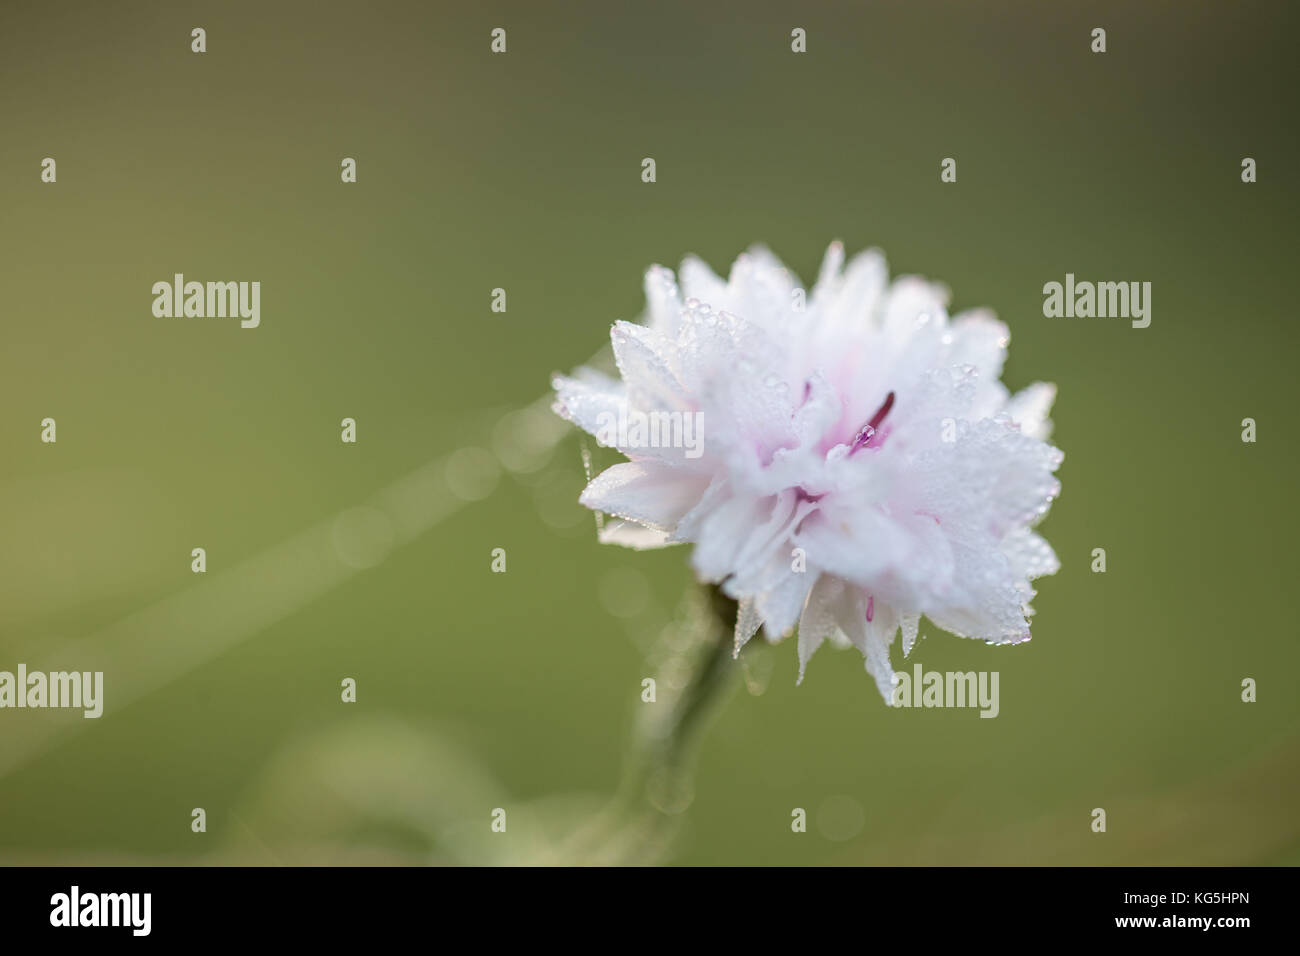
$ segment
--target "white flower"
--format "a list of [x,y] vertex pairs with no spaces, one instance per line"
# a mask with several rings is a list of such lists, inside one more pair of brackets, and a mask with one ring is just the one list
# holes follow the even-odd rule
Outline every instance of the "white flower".
[[[678,278],[658,265],[646,273],[646,324],[617,322],[610,333],[621,382],[588,369],[555,380],[557,412],[627,455],[588,484],[580,499],[585,506],[620,518],[606,526],[601,539],[640,548],[692,541],[694,571],[738,601],[737,649],[761,627],[772,642],[798,629],[799,673],[825,639],[858,647],[887,701],[893,672],[888,649],[901,628],[905,655],[911,652],[921,614],[952,633],[1000,644],[1029,640],[1031,581],[1060,567],[1051,546],[1031,530],[1059,492],[1060,451],[1046,443],[1055,387],[1039,382],[1012,396],[999,380],[1009,338],[1006,327],[983,309],[948,317],[946,288],[911,276],[890,282],[884,257],[873,249],[844,264],[844,248],[836,242],[828,250],[807,303],[796,279],[766,248],[754,248],[739,258],[725,282],[695,257],[683,261]],[[691,458],[669,425],[697,412],[702,441]],[[662,423],[658,436],[643,427],[611,431],[611,421]]]

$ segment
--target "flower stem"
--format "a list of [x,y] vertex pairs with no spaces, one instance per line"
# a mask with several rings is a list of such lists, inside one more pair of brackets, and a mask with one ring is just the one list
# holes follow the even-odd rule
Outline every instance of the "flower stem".
[[710,719],[732,688],[738,667],[733,658],[733,637],[737,606],[716,587],[691,589],[683,600],[678,614],[647,659],[648,670],[656,680],[654,701],[640,701],[620,788],[600,823],[585,833],[579,853],[590,862],[651,863],[665,857],[681,816],[694,798],[693,772],[697,747]]

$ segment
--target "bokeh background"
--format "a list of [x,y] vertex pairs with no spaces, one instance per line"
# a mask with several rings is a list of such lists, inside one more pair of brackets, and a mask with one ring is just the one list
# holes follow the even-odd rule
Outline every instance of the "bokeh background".
[[[479,863],[563,861],[564,834],[617,788],[651,648],[692,583],[683,550],[638,554],[597,545],[592,517],[575,503],[584,474],[578,438],[544,411],[549,375],[584,362],[606,339],[609,323],[641,313],[643,269],[696,253],[721,271],[751,242],[766,242],[809,282],[829,240],[884,248],[894,269],[948,282],[956,308],[990,305],[1013,331],[1007,384],[1055,380],[1063,494],[1043,527],[1064,567],[1040,584],[1032,643],[997,649],[925,628],[914,660],[933,670],[999,670],[1002,715],[886,709],[854,652],[821,651],[798,689],[793,642],[754,651],[701,744],[693,794],[660,858],[671,863],[1295,864],[1300,861],[1295,417],[1296,9],[1288,3],[664,3],[10,2],[0,6],[0,269],[5,301],[0,376],[0,668],[105,670],[106,714],[0,711],[0,859],[6,862]],[[262,325],[152,317],[150,285],[178,271],[195,280],[261,280]],[[1064,276],[1153,282],[1153,323],[1042,317],[1042,286]],[[493,807],[510,812],[507,834],[489,834]],[[339,442],[342,417],[358,420],[358,444]],[[58,444],[39,443],[43,417],[57,418]],[[207,548],[208,574],[190,573],[190,550]],[[940,184],[939,162],[957,158],[958,183]],[[341,158],[357,159],[358,183],[339,182]],[[1258,184],[1240,182],[1242,157],[1258,160]],[[1092,548],[1107,549],[1108,573],[1089,573]],[[58,184],[38,180],[43,157],[57,159]],[[790,832],[793,807],[809,811],[808,834]],[[495,26],[507,28],[508,53],[488,52]],[[1089,52],[1094,26],[1108,30],[1108,53]],[[489,572],[492,548],[507,549],[508,573]],[[340,702],[341,678],[357,679],[358,703]],[[1107,808],[1108,833],[1090,832],[1092,808]],[[489,311],[492,288],[507,289],[508,313]],[[1242,678],[1258,680],[1258,703],[1240,702]],[[793,27],[807,30],[808,53],[789,52]],[[1258,421],[1258,443],[1240,442],[1242,418]],[[192,808],[206,808],[208,832],[191,833]],[[657,159],[657,183],[640,182],[644,156]],[[207,54],[189,51],[196,26],[207,29]]]

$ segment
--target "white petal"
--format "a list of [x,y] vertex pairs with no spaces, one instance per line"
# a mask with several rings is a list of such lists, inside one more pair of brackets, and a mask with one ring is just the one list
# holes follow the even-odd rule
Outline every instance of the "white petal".
[[673,533],[673,540],[678,542],[695,540],[698,536],[700,526],[719,505],[731,496],[731,488],[727,479],[715,476],[697,504],[678,521]]
[[943,360],[949,365],[969,365],[975,368],[982,380],[997,380],[1001,375],[1010,337],[1009,330],[990,310],[980,309],[963,312],[954,317],[947,331],[947,344]]
[[626,462],[611,466],[590,482],[578,500],[586,507],[668,532],[698,501],[708,486],[708,476],[647,462]]
[[696,256],[691,255],[686,257],[680,265],[678,273],[681,291],[686,299],[693,298],[713,306],[716,311],[727,307],[727,283],[715,274],[709,266]]
[[[860,338],[874,325],[874,316],[888,285],[888,267],[884,256],[878,249],[868,249],[854,256],[833,286],[823,292],[819,281],[817,303],[822,306],[822,295],[830,293],[830,301],[826,302],[824,315],[825,327],[839,335],[854,333]],[[833,254],[828,250],[828,258]]]
[[759,499],[734,497],[721,504],[701,523],[693,557],[694,567],[703,581],[721,581],[730,575],[752,571],[751,565],[766,563],[763,549],[773,543],[773,535],[786,521],[793,506],[793,494],[788,492],[783,495]]
[[657,331],[640,325],[620,321],[615,323],[611,331],[611,340],[616,362],[621,374],[631,405],[643,410],[658,409],[677,410],[690,409],[690,403],[670,364],[674,349],[673,343]]
[[793,295],[796,279],[770,251],[762,246],[754,246],[736,260],[728,279],[727,302],[718,305],[762,326],[769,334],[787,332],[792,318]]
[[869,623],[864,655],[866,671],[875,679],[879,691],[887,703],[891,701],[893,685],[893,669],[889,653],[890,647],[899,628],[899,617],[892,607],[879,601],[875,601],[873,620]]
[[836,619],[836,604],[843,592],[844,583],[829,575],[820,575],[811,590],[798,625],[798,645],[799,671],[797,682],[802,681],[809,660],[827,638],[839,628]]
[[912,543],[902,527],[874,508],[851,509],[842,503],[833,509],[826,507],[808,517],[795,537],[795,543],[806,550],[810,560],[842,577],[860,584],[869,584],[886,569],[903,560],[909,552]]
[[1060,569],[1060,563],[1054,551],[1045,539],[1027,528],[1019,527],[1009,532],[1001,543],[1001,549],[1008,559],[1013,575],[1030,580],[1043,576],[1055,574]]
[[647,304],[647,325],[671,339],[675,338],[683,303],[672,271],[662,266],[657,265],[650,268],[645,275],[644,288]]
[[914,276],[903,276],[896,279],[890,287],[883,304],[882,330],[887,337],[895,341],[903,341],[921,333],[926,340],[930,330],[943,330],[948,324],[946,307],[949,295],[947,290],[942,285]]
[[900,619],[904,657],[909,657],[918,637],[920,614],[902,614]]
[[610,380],[591,379],[591,372],[587,370],[583,378],[556,376],[552,382],[557,394],[552,409],[562,417],[572,422],[590,434],[597,435],[608,420],[617,421],[619,414],[626,411],[627,404],[622,385]]
[[762,623],[762,619],[753,599],[746,599],[739,602],[734,637],[734,652],[733,656],[738,655],[743,646],[752,638]]
[[809,297],[809,302],[821,304],[824,300],[828,300],[839,280],[845,257],[843,242],[836,240],[829,245],[824,255],[815,284]]
[[1044,514],[1061,489],[1053,473],[1063,459],[1058,449],[1021,433],[1007,419],[987,419],[972,423],[958,422],[956,441],[937,444],[916,458],[911,467],[911,494],[918,503],[916,508],[937,515],[947,527],[952,520],[967,520],[1000,536],[1018,525],[1033,524]]
[[973,533],[954,542],[955,569],[952,583],[945,593],[936,596],[934,606],[925,608],[925,613],[937,625],[959,636],[984,640],[990,643],[1019,643],[1030,639],[1030,631],[1024,610],[1023,595],[1019,589],[1020,579],[1013,572],[1007,559],[990,536]]
[[1009,399],[1004,409],[1005,414],[1020,427],[1021,432],[1030,437],[1045,441],[1051,436],[1052,424],[1049,415],[1056,396],[1056,385],[1039,382],[1031,385],[1017,393]]
[[841,399],[821,371],[815,371],[806,382],[806,394],[794,415],[794,431],[801,447],[813,448],[827,431],[838,421],[843,411]]
[[802,572],[792,571],[789,561],[784,561],[787,575],[756,597],[757,605],[764,619],[764,632],[769,641],[774,642],[787,636],[794,627],[804,608],[808,595],[818,576],[812,569]]
[[617,545],[636,550],[646,550],[662,548],[676,543],[664,532],[623,520],[606,521],[598,533],[600,543]]

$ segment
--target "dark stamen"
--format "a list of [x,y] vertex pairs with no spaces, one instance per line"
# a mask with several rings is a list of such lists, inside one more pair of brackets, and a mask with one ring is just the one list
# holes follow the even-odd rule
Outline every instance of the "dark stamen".
[[852,445],[851,452],[867,445],[876,433],[876,431],[892,407],[895,397],[895,392],[889,392],[882,405],[864,427],[859,431]]
[[895,399],[895,393],[890,391],[882,405],[868,423],[868,427],[874,430],[879,426],[892,407]]

